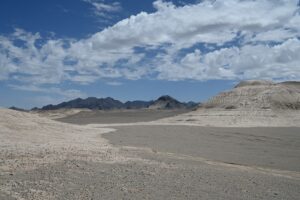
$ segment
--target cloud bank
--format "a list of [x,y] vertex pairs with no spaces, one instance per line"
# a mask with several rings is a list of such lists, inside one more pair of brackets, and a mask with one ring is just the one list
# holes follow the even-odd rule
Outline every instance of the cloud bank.
[[[119,79],[131,79],[196,80],[202,81],[217,79],[228,79],[232,80],[249,79],[300,80],[300,12],[298,0],[206,0],[194,5],[176,6],[171,2],[159,0],[152,3],[157,12],[151,13],[142,12],[121,21],[85,39],[49,39],[41,37],[39,33],[31,33],[17,28],[13,34],[0,36],[0,81],[14,80],[20,84],[30,84],[38,87],[44,84],[59,84],[68,81],[79,84],[88,84],[101,80],[106,80],[111,83]],[[119,7],[111,5],[104,6],[99,2],[85,0],[91,3],[99,3],[94,7],[101,11],[110,11]]]

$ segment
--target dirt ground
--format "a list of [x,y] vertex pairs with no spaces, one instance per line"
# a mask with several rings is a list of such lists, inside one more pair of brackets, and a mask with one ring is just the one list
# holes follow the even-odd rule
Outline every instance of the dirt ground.
[[58,122],[32,114],[1,109],[0,114],[0,199],[39,199],[43,200],[48,199],[295,199],[299,199],[300,193],[300,180],[299,159],[300,151],[299,128],[220,128],[210,127],[166,125],[149,123],[138,125],[134,123],[115,126],[111,124],[107,124],[103,127],[96,125],[78,125]]
[[87,111],[83,111],[72,115],[57,119],[58,121],[76,124],[103,124],[124,123],[147,122],[164,118],[168,117],[172,117],[181,114],[189,112],[189,110],[157,110],[143,109],[138,110],[125,110],[105,111],[99,110]]
[[267,168],[293,171],[300,172],[300,128],[268,128],[264,127],[260,128],[228,128],[189,126],[178,126],[143,125],[139,126],[134,126],[114,127],[118,130],[115,132],[104,133],[103,137],[109,140],[111,144],[121,146],[130,146],[142,148],[148,148],[158,152],[167,153],[171,153],[175,155],[184,155],[197,158],[201,157],[206,159],[220,162],[246,166],[254,166]]

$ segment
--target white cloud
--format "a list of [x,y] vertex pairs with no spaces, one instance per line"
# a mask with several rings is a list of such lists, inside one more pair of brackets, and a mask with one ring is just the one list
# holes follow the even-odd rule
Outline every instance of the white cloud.
[[[12,76],[10,78],[17,79],[24,82],[28,82],[37,84],[50,83],[59,83],[65,79],[64,68],[62,61],[67,54],[67,53],[63,47],[63,42],[60,40],[49,40],[40,48],[37,47],[37,43],[40,38],[39,34],[31,34],[17,28],[15,32],[11,37],[0,37],[0,56],[4,58],[4,62],[1,66],[0,75],[7,74]],[[22,46],[15,44],[18,42],[22,43]]]
[[[192,5],[177,7],[172,3],[159,0],[152,5],[157,9],[154,13],[142,12],[121,21],[85,39],[77,40],[71,40],[49,39],[42,43],[40,34],[35,34],[16,29],[15,33],[9,36],[0,36],[0,80],[16,80],[24,84],[38,86],[48,84],[56,85],[65,81],[83,84],[89,84],[101,79],[111,83],[117,78],[129,79],[152,78],[175,80],[192,79],[196,80],[258,78],[275,79],[279,78],[288,79],[300,79],[299,64],[299,50],[300,24],[299,9],[297,0],[218,0],[212,1],[208,0]],[[111,12],[118,10],[118,4],[104,6],[104,1],[85,0],[96,5],[93,6],[100,11]],[[197,47],[199,44],[208,48]]]
[[[271,46],[259,44],[260,45],[246,45],[240,48],[234,47],[228,48],[224,48],[202,55],[200,50],[196,50],[192,53],[188,54],[177,63],[171,62],[165,62],[159,69],[160,79],[171,79],[175,80],[188,79],[204,80],[215,79],[267,79],[278,78],[299,80],[300,76],[300,66],[299,68],[300,60],[300,40],[296,39],[290,39],[279,45]],[[168,61],[171,59],[165,59]]]
[[299,32],[294,30],[288,29],[273,29],[275,30],[271,30],[259,33],[254,37],[253,38],[251,41],[256,41],[273,42],[282,42],[291,38],[297,37],[299,34]]
[[163,11],[171,8],[172,9],[176,8],[175,7],[175,6],[172,2],[168,2],[161,0],[156,0],[158,1],[154,1],[153,4],[154,8],[158,10],[159,11]]
[[120,3],[119,2],[115,2],[107,3],[103,0],[83,0],[83,1],[92,5],[93,7],[94,13],[99,16],[104,17],[105,17],[107,13],[112,12],[116,12],[121,10],[122,8]]
[[277,26],[282,26],[293,18],[294,13],[297,8],[296,1],[289,0],[289,1],[282,0],[274,1],[269,0],[257,1],[244,1],[232,0],[220,1],[208,1],[195,5],[190,5],[178,8],[171,4],[160,1],[156,1],[154,4],[158,9],[158,11],[150,14],[142,12],[139,14],[123,20],[99,33],[95,34],[89,41],[92,42],[94,48],[100,47],[111,48],[144,45],[155,45],[163,43],[173,43],[181,47],[192,45],[197,42],[214,43],[222,43],[232,40],[240,31],[257,32],[262,32],[273,28]]

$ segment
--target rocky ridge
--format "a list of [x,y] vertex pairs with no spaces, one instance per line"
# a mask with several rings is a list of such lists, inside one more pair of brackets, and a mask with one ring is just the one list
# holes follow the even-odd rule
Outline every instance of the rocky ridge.
[[183,102],[179,102],[179,101],[167,95],[159,97],[156,101],[128,101],[124,103],[109,97],[105,98],[101,98],[91,97],[84,99],[79,98],[66,102],[61,103],[56,105],[48,105],[38,109],[35,108],[34,110],[47,110],[70,109],[80,109],[103,110],[126,109],[191,109],[197,106],[199,104],[192,102],[187,103]]

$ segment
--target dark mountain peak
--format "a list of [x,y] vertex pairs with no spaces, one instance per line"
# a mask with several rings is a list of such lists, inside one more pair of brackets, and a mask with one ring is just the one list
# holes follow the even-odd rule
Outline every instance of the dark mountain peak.
[[81,98],[77,98],[72,100],[70,100],[76,102],[84,100]]
[[115,100],[115,99],[111,97],[107,97],[103,99],[110,100]]
[[107,98],[101,98],[101,100],[109,102],[117,101],[121,103],[120,101],[110,97],[105,97]]
[[164,95],[160,97],[156,100],[159,101],[177,101],[178,102],[176,99],[168,95]]
[[174,98],[168,95],[163,95],[153,102],[154,103],[149,106],[150,109],[182,109],[186,108],[185,104],[180,102]]

